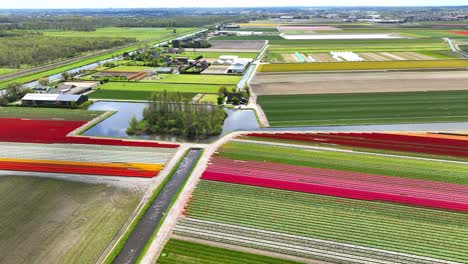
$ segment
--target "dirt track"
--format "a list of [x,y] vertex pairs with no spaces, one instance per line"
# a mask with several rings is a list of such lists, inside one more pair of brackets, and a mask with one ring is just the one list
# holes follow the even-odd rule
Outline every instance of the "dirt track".
[[307,73],[301,74],[279,73],[270,74],[258,73],[252,81],[251,86],[256,95],[306,94],[343,93],[389,92],[424,91],[463,90],[468,90],[468,71],[442,71],[438,72],[380,72],[358,73],[333,73],[321,74]]

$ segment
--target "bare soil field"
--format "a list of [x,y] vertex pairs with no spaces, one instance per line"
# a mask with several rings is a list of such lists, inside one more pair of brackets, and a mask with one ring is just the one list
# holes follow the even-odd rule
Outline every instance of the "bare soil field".
[[[266,41],[262,40],[242,41],[233,40],[233,41],[227,40],[229,41],[217,40],[210,40],[211,47],[207,49],[205,49],[206,51],[225,50],[238,50],[243,51],[243,52],[247,50],[250,52],[256,52],[261,51],[261,50],[264,46],[266,42]],[[202,49],[198,49],[196,50],[200,50]]]
[[424,91],[463,90],[468,90],[468,71],[441,71],[439,72],[387,72],[377,73],[373,72],[365,73],[326,73],[322,74],[306,73],[297,74],[285,73],[258,73],[251,83],[251,87],[256,95],[276,95],[299,94],[352,93],[383,92]]
[[0,224],[1,228],[0,245],[0,263],[12,264],[25,263],[95,263],[134,210],[142,197],[143,193],[134,189],[127,189],[101,184],[93,184],[52,179],[10,176],[0,176]]
[[227,70],[228,70],[229,66],[216,65],[212,65],[201,73],[202,74],[226,74]]

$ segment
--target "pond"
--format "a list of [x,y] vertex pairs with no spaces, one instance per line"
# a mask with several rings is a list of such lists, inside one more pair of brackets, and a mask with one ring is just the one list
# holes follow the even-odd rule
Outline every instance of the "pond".
[[191,141],[181,138],[166,136],[150,135],[129,136],[126,132],[130,119],[134,116],[138,119],[142,119],[142,113],[147,104],[146,103],[126,102],[98,101],[91,105],[88,109],[102,111],[115,111],[116,113],[83,133],[82,135],[102,137],[130,138],[159,140],[177,142],[190,142],[209,143],[230,132],[235,131],[279,131],[356,131],[373,131],[377,132],[390,131],[460,131],[468,129],[468,122],[439,123],[407,124],[369,125],[343,126],[323,126],[301,127],[267,128],[260,128],[253,110],[238,110],[226,109],[228,116],[225,121],[223,127],[222,134],[216,137],[212,137],[205,140]]
[[[128,135],[126,132],[130,119],[134,116],[141,121],[142,117],[142,113],[147,104],[145,103],[125,102],[99,101],[91,105],[87,110],[108,111],[115,111],[116,113],[96,125],[83,133],[81,134],[89,136],[106,137],[129,138],[147,139],[182,142],[187,142],[187,140],[169,136],[146,135],[132,136]],[[223,124],[222,136],[232,131],[245,130],[255,130],[260,128],[256,118],[255,112],[252,110],[236,110],[226,109],[228,116]],[[213,137],[206,140],[200,140],[195,142],[206,143],[215,140],[220,137]]]

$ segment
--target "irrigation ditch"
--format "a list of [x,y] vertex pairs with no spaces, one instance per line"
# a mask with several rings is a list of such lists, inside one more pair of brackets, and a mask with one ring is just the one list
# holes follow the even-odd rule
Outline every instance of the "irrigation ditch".
[[164,219],[167,211],[180,192],[180,188],[184,185],[198,161],[203,151],[202,149],[192,148],[186,154],[178,165],[171,177],[158,193],[156,197],[137,224],[135,228],[128,238],[124,246],[113,262],[115,264],[130,264],[137,263],[140,256],[152,239],[160,224]]

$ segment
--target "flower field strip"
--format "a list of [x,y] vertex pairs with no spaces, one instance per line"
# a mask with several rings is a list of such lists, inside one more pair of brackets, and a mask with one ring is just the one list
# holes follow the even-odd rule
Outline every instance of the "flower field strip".
[[468,140],[468,136],[463,134],[447,133],[413,133],[409,132],[409,133],[398,132],[394,132],[391,134],[404,135],[408,135],[416,137],[425,137],[438,138],[447,139],[464,140]]
[[399,151],[424,153],[429,154],[444,155],[462,157],[468,157],[468,140],[459,140],[428,137],[421,137],[397,134],[369,133],[334,133],[326,134],[322,133],[306,134],[297,134],[285,133],[283,134],[250,134],[249,136],[265,138],[272,138],[299,141],[314,142],[324,144],[334,144],[358,147],[390,150]]
[[385,201],[457,211],[468,211],[468,186],[409,179],[340,171],[334,170],[299,167],[269,163],[253,162],[238,162],[230,160],[215,158],[213,162],[203,174],[202,179],[271,188],[302,192],[373,201]]
[[316,259],[333,263],[336,261],[343,261],[346,263],[375,263],[388,264],[390,259],[399,263],[427,264],[444,263],[457,263],[442,260],[391,251],[359,246],[349,244],[310,238],[269,231],[253,228],[244,227],[190,218],[181,218],[175,229],[175,234],[183,236],[251,248],[259,249],[311,259]]
[[128,168],[136,170],[151,171],[159,171],[163,168],[163,164],[154,164],[132,163],[114,163],[92,162],[84,162],[68,161],[46,160],[17,159],[5,158],[0,158],[0,162],[24,163],[39,164],[52,164],[66,166],[83,166],[83,165],[91,167],[114,168],[119,168],[126,169]]
[[468,36],[468,31],[450,31],[451,34],[462,35]]
[[457,184],[468,184],[468,167],[464,164],[433,160],[425,160],[406,158],[374,155],[371,153],[354,153],[329,150],[312,150],[283,146],[276,146],[257,143],[235,142],[232,141],[223,145],[216,156],[235,160],[256,161],[283,164],[306,167],[329,169],[354,172],[398,177]]
[[384,69],[432,69],[455,68],[459,68],[463,69],[468,67],[468,63],[466,60],[454,59],[450,59],[448,60],[415,61],[379,61],[371,62],[367,61],[361,62],[338,62],[302,63],[287,63],[265,64],[261,64],[258,70],[260,72],[272,72],[317,71],[344,70],[343,71],[367,70]]
[[134,166],[138,166],[144,169],[147,168],[153,169],[154,166],[160,166],[160,164],[164,164],[173,156],[176,151],[174,149],[158,148],[128,147],[114,146],[90,145],[64,144],[46,144],[24,143],[0,143],[0,159],[21,160],[31,160],[36,161],[45,160],[47,161],[88,163],[111,164],[115,165],[124,164],[129,164]]
[[214,263],[233,264],[297,264],[297,262],[260,255],[232,250],[233,249],[227,249],[175,239],[170,239],[164,248],[162,252],[163,253],[159,258],[156,263],[161,264],[178,264],[183,263],[187,264],[191,263],[196,264],[210,264]]
[[70,132],[86,124],[86,122],[76,121],[41,120],[35,120],[4,118],[0,118],[0,122],[2,125],[0,128],[0,142],[15,142],[38,143],[45,143],[49,144],[58,143],[83,144],[108,145],[123,146],[148,147],[171,148],[178,148],[178,144],[169,144],[153,142],[135,141],[115,139],[96,138],[84,137],[81,136],[67,137]]
[[468,262],[468,253],[465,248],[468,241],[468,214],[405,206],[398,204],[365,201],[272,189],[202,180],[199,184],[188,207],[187,214],[191,218],[287,234],[368,247],[453,261]]
[[0,160],[0,170],[21,171],[39,172],[48,173],[60,173],[75,174],[96,175],[111,176],[134,177],[152,178],[158,174],[160,170],[147,170],[136,167],[119,165],[115,166],[108,164],[104,166],[88,163],[76,164],[59,163],[55,161],[48,162],[46,161],[6,161]]

